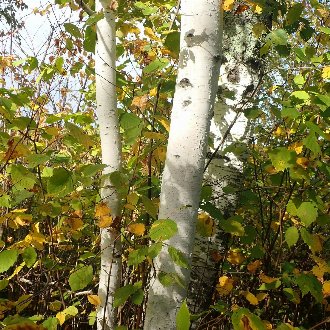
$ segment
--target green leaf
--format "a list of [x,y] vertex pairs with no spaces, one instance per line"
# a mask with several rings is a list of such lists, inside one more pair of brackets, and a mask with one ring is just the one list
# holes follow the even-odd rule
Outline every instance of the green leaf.
[[148,253],[148,247],[145,246],[141,248],[138,248],[130,252],[128,256],[128,266],[135,266],[139,264],[144,261]]
[[93,140],[83,129],[76,125],[69,122],[66,122],[65,125],[69,132],[69,136],[82,145],[87,148],[91,147],[94,145],[94,141]]
[[301,16],[303,9],[303,5],[300,3],[296,3],[290,8],[286,16],[286,24],[290,25],[296,22]]
[[157,70],[161,70],[165,68],[169,63],[169,60],[167,59],[162,58],[160,59],[156,59],[150,63],[143,69],[143,73],[148,74],[152,73]]
[[266,290],[271,290],[276,289],[281,285],[281,281],[279,280],[275,280],[277,281],[274,281],[270,283],[265,283],[261,284],[259,288],[257,290],[263,291]]
[[320,27],[319,29],[324,33],[330,35],[330,28],[328,27]]
[[137,291],[132,294],[131,299],[132,303],[136,305],[140,305],[143,301],[144,297],[144,292],[140,287]]
[[309,292],[310,292],[317,302],[321,302],[323,299],[322,289],[322,285],[314,275],[310,274],[298,274],[294,280],[294,282],[298,285],[300,290],[301,290],[302,296],[304,296]]
[[124,113],[120,118],[120,124],[124,131],[123,134],[126,144],[130,145],[136,142],[136,139],[141,135],[142,127],[143,129],[143,124],[140,118],[136,115],[132,113]]
[[37,254],[34,248],[32,247],[26,247],[22,255],[23,259],[25,263],[28,268],[32,267],[36,261],[37,258]]
[[2,279],[1,281],[0,279],[0,291],[4,289],[8,286],[9,282],[10,281],[6,279]]
[[242,224],[238,221],[237,220],[239,216],[234,216],[226,220],[221,220],[219,223],[220,227],[226,232],[231,234],[235,236],[244,236],[245,234],[244,228],[243,228]]
[[318,213],[317,206],[312,202],[303,202],[297,209],[297,215],[306,226],[308,226],[313,222],[316,220]]
[[58,328],[58,323],[59,323],[57,318],[55,317],[50,317],[46,319],[42,324],[47,330],[57,330]]
[[269,33],[266,39],[268,39],[275,45],[286,45],[288,41],[288,36],[286,31],[282,29],[278,29]]
[[106,167],[106,165],[102,164],[89,164],[82,166],[80,170],[82,174],[86,177],[92,177],[96,175],[99,172],[105,169]]
[[9,167],[8,171],[11,175],[12,179],[12,181],[15,187],[14,188],[18,190],[25,189],[32,189],[36,181],[36,176],[32,173],[26,168],[23,165],[19,164],[15,165],[13,164]]
[[5,250],[1,252],[0,253],[0,273],[2,273],[6,271],[11,267],[14,265],[17,260],[18,255],[18,251],[14,249],[10,250]]
[[97,12],[92,15],[86,20],[85,25],[93,25],[99,21],[104,18],[104,12]]
[[92,281],[93,277],[93,270],[92,266],[84,266],[78,265],[77,267],[69,277],[69,284],[71,288],[72,291],[75,291],[83,289]]
[[97,316],[97,312],[95,311],[91,311],[93,312],[89,313],[88,318],[88,322],[89,326],[93,326],[95,324]]
[[179,250],[171,246],[169,246],[168,249],[169,254],[174,263],[183,268],[189,269],[189,263],[187,259],[183,253]]
[[321,148],[318,142],[318,140],[314,132],[310,132],[307,137],[303,139],[303,144],[315,154],[317,155],[318,154],[321,152]]
[[49,178],[47,184],[47,190],[49,194],[53,195],[64,196],[69,193],[73,191],[73,185],[71,173],[67,170],[61,167],[62,168],[56,168],[54,169],[52,177]]
[[303,91],[295,91],[291,93],[291,96],[297,99],[302,101],[306,101],[310,99],[310,95],[307,92]]
[[321,248],[320,242],[318,236],[315,235],[308,232],[306,228],[300,228],[300,233],[303,240],[308,246],[312,251],[314,253],[319,252]]
[[175,54],[176,58],[179,56],[180,46],[180,33],[177,31],[173,31],[175,32],[171,32],[167,35],[164,43],[165,47]]
[[266,327],[260,318],[256,315],[250,312],[248,309],[244,308],[239,308],[233,312],[232,317],[231,316],[233,328],[235,330],[242,330],[242,321],[241,321],[244,317],[248,318],[249,323],[249,327],[253,330],[266,330]]
[[299,238],[299,233],[297,228],[293,226],[287,229],[285,233],[285,239],[289,247],[290,247],[296,244]]
[[10,201],[11,199],[9,195],[5,194],[4,194],[0,196],[0,207],[4,207],[9,208],[11,205]]
[[131,284],[128,284],[128,285],[121,287],[116,290],[114,294],[114,304],[113,302],[114,307],[117,307],[124,304],[132,294],[136,292],[139,288]]
[[184,283],[180,277],[175,273],[161,272],[159,272],[158,277],[159,280],[162,285],[166,287],[176,284],[184,288]]
[[148,198],[147,197],[142,195],[141,198],[142,201],[146,211],[150,215],[155,219],[157,218],[158,209],[154,202],[153,202]]
[[181,306],[176,316],[176,329],[179,330],[189,330],[190,328],[190,314],[186,301],[184,301],[181,305]]
[[96,33],[94,30],[91,26],[88,26],[85,31],[85,34],[83,44],[84,49],[88,52],[96,53],[95,52],[96,37]]
[[43,154],[30,154],[32,155],[28,155],[26,158],[28,162],[28,167],[31,168],[37,167],[39,165],[46,163],[50,158],[50,156]]
[[157,242],[159,243],[151,244],[148,248],[148,256],[153,259],[153,258],[157,257],[160,252],[162,248],[162,244],[161,242]]
[[273,165],[276,169],[278,171],[282,171],[295,165],[296,163],[296,154],[294,151],[290,151],[286,148],[282,147],[279,147],[269,152],[269,156],[271,160]]
[[168,219],[162,219],[154,222],[150,229],[149,235],[152,240],[156,241],[160,240],[161,241],[167,240],[172,237],[176,234],[178,229],[175,221]]
[[82,38],[81,32],[80,32],[79,28],[75,25],[71,23],[64,23],[64,27],[66,31],[74,37],[77,38]]

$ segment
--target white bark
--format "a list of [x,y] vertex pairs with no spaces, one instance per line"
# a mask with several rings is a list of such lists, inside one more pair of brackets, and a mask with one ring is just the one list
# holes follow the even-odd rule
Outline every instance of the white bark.
[[[115,67],[116,63],[115,22],[114,14],[108,9],[109,1],[96,0],[96,10],[99,11],[103,10],[105,17],[97,23],[97,39],[95,55],[96,92],[97,114],[100,132],[102,156],[102,163],[108,165],[103,174],[108,174],[121,169],[121,144],[119,132],[119,128],[116,99],[116,74]],[[109,228],[101,229],[101,268],[98,294],[101,300],[101,305],[98,310],[97,317],[97,325],[98,329],[114,329],[116,316],[116,311],[113,307],[113,293],[120,286],[121,276],[121,249],[120,230],[115,226]],[[110,208],[113,219],[120,216],[120,203],[118,195],[111,183],[109,176],[103,183],[101,191],[101,196]]]
[[[249,128],[248,121],[244,114],[244,109],[250,106],[248,99],[251,94],[258,84],[259,68],[253,67],[257,60],[256,39],[253,35],[252,28],[255,23],[256,19],[252,17],[252,13],[248,11],[240,15],[233,15],[227,12],[224,24],[223,48],[222,52],[226,60],[220,69],[219,87],[218,96],[214,109],[214,116],[211,122],[210,135],[215,143],[212,152],[221,144],[216,155],[211,161],[204,176],[205,184],[211,185],[212,189],[213,204],[217,207],[226,219],[232,215],[237,205],[238,193],[227,194],[222,191],[227,186],[233,187],[238,192],[242,189],[241,178],[245,153],[238,155],[226,152],[226,148],[232,144],[244,143],[249,136]],[[223,253],[223,232],[218,229],[214,237],[210,239],[197,236],[194,250],[192,282],[189,298],[190,306],[193,312],[198,313],[208,308],[211,301],[218,274],[217,263],[210,257],[212,250],[219,250]],[[224,96],[229,92],[233,94],[234,100]]]
[[[171,126],[161,190],[159,215],[159,219],[171,219],[177,222],[178,233],[166,243],[180,250],[191,263],[195,232],[197,212],[199,204],[200,194],[210,122],[217,88],[220,60],[219,20],[220,0],[181,0],[181,31],[179,67],[171,120]],[[164,287],[157,278],[151,281],[144,330],[168,330],[175,329],[176,317],[177,312],[186,296],[190,277],[190,270],[181,268],[175,265],[168,255],[167,248],[165,246],[155,262],[156,272],[174,272],[182,278],[185,288],[175,285]]]

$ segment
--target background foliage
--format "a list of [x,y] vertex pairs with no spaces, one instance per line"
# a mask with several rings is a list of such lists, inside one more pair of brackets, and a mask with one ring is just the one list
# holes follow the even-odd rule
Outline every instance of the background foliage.
[[[224,10],[240,15],[246,10],[252,10],[256,16],[271,12],[271,25],[258,21],[252,30],[260,42],[260,54],[256,55],[266,66],[258,93],[251,101],[252,106],[243,114],[249,119],[252,130],[251,140],[228,148],[228,152],[247,155],[244,171],[244,184],[234,216],[227,218],[212,206],[211,194],[203,193],[198,235],[210,236],[214,234],[213,226],[219,226],[224,238],[221,252],[212,250],[212,256],[218,263],[219,280],[215,284],[211,307],[199,315],[190,315],[186,304],[182,305],[177,319],[178,329],[188,329],[191,321],[197,328],[238,329],[324,329],[329,319],[330,274],[329,253],[329,150],[330,10],[322,1],[229,1],[224,2]],[[93,0],[83,2],[83,9],[78,1],[56,0],[56,4],[49,4],[34,10],[33,15],[49,15],[54,10],[69,10],[73,14],[59,22],[44,54],[16,54],[13,47],[4,47],[0,59],[1,76],[0,115],[0,175],[1,179],[0,204],[0,326],[14,329],[29,324],[31,328],[90,328],[94,323],[99,298],[96,293],[99,267],[99,229],[113,224],[109,211],[100,198],[99,190],[102,183],[99,140],[94,112],[95,106],[95,93],[93,52],[96,38],[95,24],[103,15],[93,12]],[[177,1],[111,1],[117,16],[117,85],[123,153],[123,171],[111,174],[122,199],[122,241],[124,245],[122,286],[115,294],[121,328],[137,329],[142,327],[152,260],[160,251],[162,242],[176,233],[175,222],[157,219],[160,178],[164,164],[179,47],[179,18],[176,11]],[[4,40],[19,37],[19,22],[5,19],[12,27],[2,32]],[[169,246],[171,258],[182,267],[187,267],[184,256]],[[180,281],[175,275],[164,273],[162,279],[165,286]],[[24,6],[22,2],[16,2],[19,8]],[[0,8],[11,13],[12,8]]]

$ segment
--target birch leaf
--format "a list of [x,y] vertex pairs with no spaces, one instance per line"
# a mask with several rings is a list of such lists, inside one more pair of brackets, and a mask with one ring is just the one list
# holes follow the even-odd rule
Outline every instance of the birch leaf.
[[181,306],[177,314],[176,319],[176,329],[179,330],[189,330],[190,328],[190,315],[188,307],[186,303],[186,301],[184,301]]
[[101,301],[98,295],[88,295],[87,298],[89,302],[93,305],[97,306],[101,305]]
[[167,240],[172,237],[177,233],[177,225],[174,220],[166,219],[162,219],[154,222],[150,230],[149,235],[152,240],[157,241]]

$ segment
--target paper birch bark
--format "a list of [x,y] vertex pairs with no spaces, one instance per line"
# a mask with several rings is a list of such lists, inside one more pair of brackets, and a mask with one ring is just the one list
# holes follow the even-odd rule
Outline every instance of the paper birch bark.
[[[252,31],[253,25],[258,21],[250,10],[238,15],[228,13],[224,14],[223,31],[223,45],[222,49],[223,61],[220,70],[219,84],[216,103],[214,109],[214,116],[211,122],[210,135],[213,140],[214,148],[210,149],[206,163],[207,168],[204,177],[204,184],[212,186],[212,204],[216,206],[226,219],[233,215],[237,206],[239,192],[242,188],[242,174],[244,158],[244,144],[249,137],[249,129],[248,120],[244,115],[244,110],[250,106],[249,98],[256,92],[261,72],[261,63],[258,55],[257,40]],[[211,258],[214,251],[224,252],[224,244],[225,234],[219,227],[218,221],[215,237],[206,238],[196,235],[192,272],[192,279],[189,297],[190,306],[193,312],[198,313],[208,308],[211,302],[218,275],[217,262]],[[237,148],[240,152],[228,152],[228,147]],[[231,193],[225,192],[230,187]]]
[[[171,125],[161,189],[159,219],[170,219],[176,222],[179,232],[165,243],[181,251],[187,259],[191,263],[197,217],[209,129],[217,87],[221,55],[220,50],[220,39],[219,26],[220,4],[219,0],[181,0],[181,24],[180,55],[176,87],[171,118]],[[175,285],[164,287],[157,277],[151,280],[144,330],[166,329],[176,329],[176,314],[187,295],[187,289],[190,278],[190,270],[182,268],[174,264],[168,253],[167,246],[165,246],[155,261],[156,275],[162,272],[177,274],[181,278],[183,286]]]
[[[114,14],[109,8],[109,1],[96,0],[96,11],[104,11],[104,18],[97,23],[97,40],[95,52],[96,98],[97,106],[97,114],[101,140],[102,160],[103,164],[107,165],[103,173],[105,176],[101,191],[101,197],[110,209],[113,222],[117,222],[120,216],[120,201],[117,193],[110,180],[110,174],[115,171],[119,171],[121,167],[121,142],[119,132],[119,128],[116,99],[116,74],[115,67],[116,63],[115,20]],[[101,268],[98,294],[101,300],[101,305],[98,310],[97,315],[97,325],[98,329],[114,329],[116,320],[116,311],[113,305],[113,293],[120,286],[121,276],[121,249],[120,230],[115,224],[110,227],[101,229]]]

